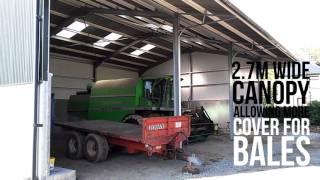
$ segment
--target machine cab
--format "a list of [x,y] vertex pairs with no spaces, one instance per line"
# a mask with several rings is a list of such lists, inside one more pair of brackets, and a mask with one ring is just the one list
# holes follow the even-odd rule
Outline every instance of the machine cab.
[[171,77],[166,77],[164,78],[158,78],[150,79],[152,78],[144,79],[143,80],[143,90],[144,95],[143,95],[146,100],[150,101],[153,107],[166,107],[168,108],[173,107],[173,81]]

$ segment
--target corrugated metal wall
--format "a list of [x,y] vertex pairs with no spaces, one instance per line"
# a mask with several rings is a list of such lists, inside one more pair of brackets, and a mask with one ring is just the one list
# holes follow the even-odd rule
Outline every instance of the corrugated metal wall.
[[33,140],[34,118],[35,86],[34,82],[36,54],[36,0],[1,0],[0,3],[0,112],[1,126],[0,125],[1,143],[8,148],[1,146],[0,153],[1,164],[5,164],[5,168],[1,170],[0,179],[31,179],[32,175],[33,155]]
[[0,48],[0,85],[20,84],[25,83],[31,83],[33,79],[34,74],[35,44],[35,37],[36,5],[34,0],[0,0],[0,41],[1,39]]
[[[55,96],[55,118],[57,121],[66,120],[67,116],[67,106],[70,95],[74,95],[78,91],[85,91],[88,83],[92,82],[93,78],[93,65],[89,63],[81,62],[80,64],[79,59],[74,59],[66,58],[58,56],[51,56],[50,63],[50,72],[53,73],[52,86],[52,92]],[[137,72],[123,70],[105,66],[102,66],[97,69],[97,80],[108,79],[112,79],[134,77],[139,77]]]
[[[181,76],[183,79],[181,83],[182,89],[182,100],[186,101],[190,99],[198,101],[201,100],[229,100],[229,95],[228,62],[227,56],[205,53],[200,53],[196,52],[191,54],[183,54],[181,58]],[[172,61],[168,61],[160,65],[149,70],[142,75],[146,77],[153,76],[172,75]],[[235,58],[235,60],[244,62],[248,60],[241,58]],[[242,69],[240,73],[244,73],[248,70]],[[193,93],[192,98],[190,93],[191,91],[192,88]],[[192,63],[192,67],[190,66]]]
[[[77,62],[77,58],[72,61],[70,58],[67,60],[63,58],[55,56],[51,56],[50,65],[50,72],[53,73],[52,91],[55,95],[55,99],[69,99],[69,96],[74,94],[78,91],[85,91],[88,83],[92,82],[93,78],[93,65],[88,63],[81,63]],[[124,78],[133,77],[137,77],[138,73],[130,71],[127,71],[105,66],[102,66],[97,69],[97,80],[110,79]]]
[[[208,112],[210,116],[215,122],[219,123],[220,127],[225,128],[229,125],[227,123],[229,120],[229,99],[228,58],[227,56],[207,53],[195,52],[191,54],[183,54],[181,57],[181,78],[183,78],[181,83],[182,101],[186,101],[191,100],[195,104],[204,106]],[[155,76],[172,75],[173,68],[172,65],[172,61],[168,61],[147,71],[143,75],[144,77]],[[244,63],[249,60],[242,58],[235,58],[234,61],[240,61],[242,67],[248,66]],[[248,69],[240,69],[239,74],[244,74],[248,73]],[[243,89],[242,93],[245,93]]]

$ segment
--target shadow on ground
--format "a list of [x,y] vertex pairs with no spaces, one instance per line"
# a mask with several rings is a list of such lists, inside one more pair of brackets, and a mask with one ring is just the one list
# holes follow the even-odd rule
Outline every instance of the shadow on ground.
[[[64,156],[64,132],[59,128],[56,127],[52,129],[52,154],[56,159],[56,166],[68,168],[76,170],[77,179],[82,180],[123,179],[131,179],[135,180],[146,179],[183,179],[209,177],[217,177],[235,174],[238,173],[249,173],[274,169],[270,167],[262,167],[258,165],[253,167],[249,166],[245,166],[237,167],[233,166],[233,143],[227,135],[211,136],[204,142],[195,143],[187,145],[184,151],[189,154],[194,153],[204,162],[204,166],[199,167],[202,172],[198,175],[183,174],[181,170],[186,163],[180,160],[164,160],[156,157],[148,158],[143,154],[136,154],[130,155],[123,151],[111,152],[108,157],[107,161],[95,164],[88,162],[85,160],[70,160]],[[311,141],[311,145],[306,146],[307,149],[311,156],[311,161],[310,166],[320,166],[320,133],[311,133],[310,137]],[[275,159],[279,159],[281,155],[280,150],[280,140],[277,138],[273,144],[276,150],[272,153]],[[294,157],[297,154],[293,154],[289,159]],[[280,167],[273,167],[276,169]]]

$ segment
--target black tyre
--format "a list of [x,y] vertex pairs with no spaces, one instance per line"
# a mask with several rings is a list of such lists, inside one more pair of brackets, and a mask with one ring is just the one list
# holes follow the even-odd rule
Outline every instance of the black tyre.
[[105,137],[95,134],[90,134],[88,135],[87,135],[84,141],[84,154],[87,160],[91,162],[100,162],[106,160],[109,150],[109,146],[107,141]]
[[66,144],[66,153],[67,157],[71,158],[72,159],[81,159],[83,156],[83,145],[84,135],[80,133],[75,131],[72,131],[67,133]]
[[124,120],[125,123],[127,123],[139,125],[141,126],[142,125],[143,117],[139,115],[134,114],[132,115],[127,116]]

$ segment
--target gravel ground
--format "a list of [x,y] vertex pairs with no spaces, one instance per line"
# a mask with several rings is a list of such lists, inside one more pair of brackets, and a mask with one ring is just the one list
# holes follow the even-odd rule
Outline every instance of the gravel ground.
[[[53,138],[52,142],[53,146],[52,152],[56,159],[56,166],[59,166],[76,170],[78,180],[111,179],[186,179],[220,176],[251,172],[268,170],[273,168],[267,167],[262,167],[258,165],[253,167],[247,166],[233,166],[233,142],[229,140],[229,137],[225,135],[217,136],[211,136],[204,142],[189,144],[185,149],[186,153],[194,153],[203,161],[205,165],[200,167],[201,173],[198,175],[184,174],[180,171],[186,163],[179,160],[162,160],[164,159],[154,157],[149,159],[143,154],[138,154],[130,155],[124,152],[112,152],[107,161],[96,164],[90,163],[85,160],[71,160],[64,157],[64,151],[63,132],[56,128],[53,132]],[[311,156],[311,161],[310,166],[320,166],[320,133],[311,133],[310,136],[311,144],[306,147]],[[279,137],[276,136],[273,144],[274,148],[273,157],[275,160],[280,159],[281,154],[280,152],[281,146]],[[296,152],[287,158],[292,160],[298,152]],[[295,144],[289,144],[288,147],[292,146],[295,150]],[[266,144],[264,144],[264,148],[266,148]]]

